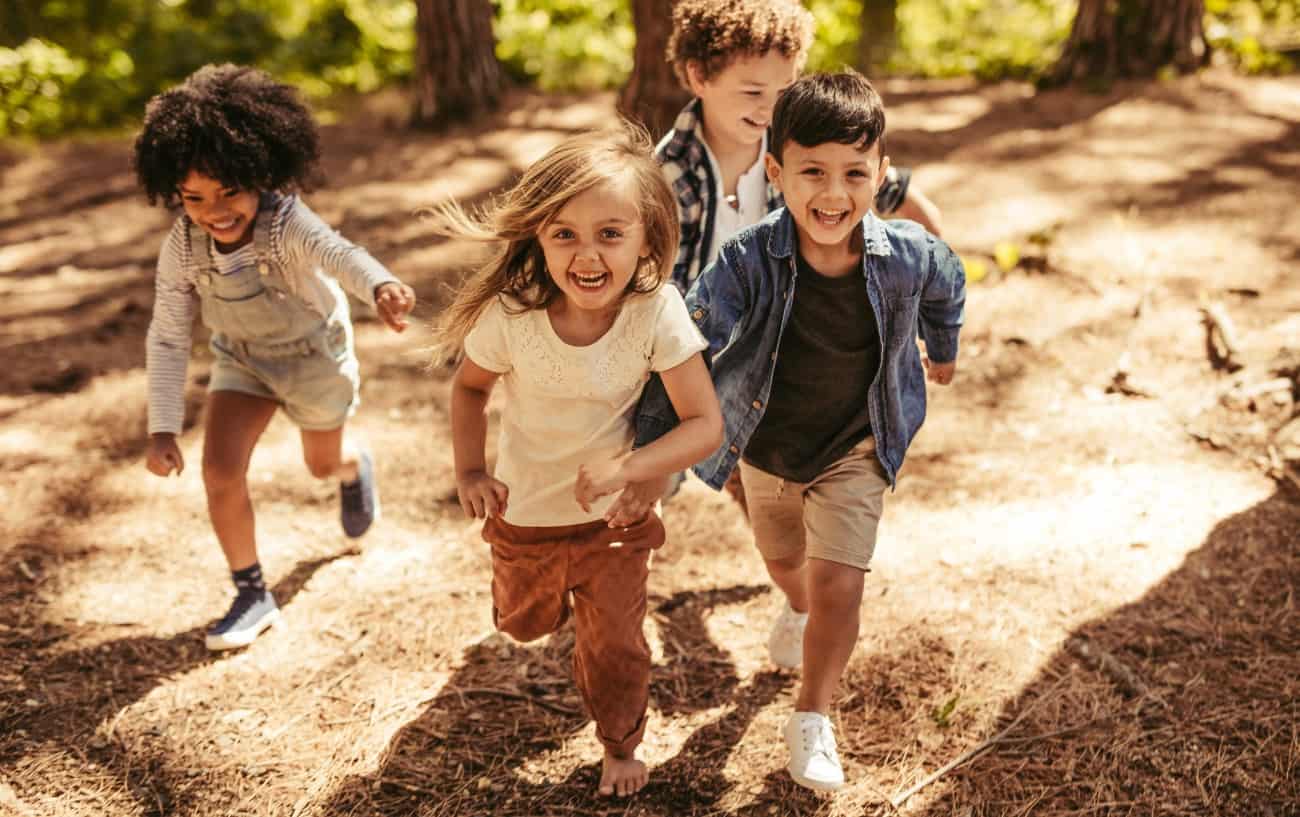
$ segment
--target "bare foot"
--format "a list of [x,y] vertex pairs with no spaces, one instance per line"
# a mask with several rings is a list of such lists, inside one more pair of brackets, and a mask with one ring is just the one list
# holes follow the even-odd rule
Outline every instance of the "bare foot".
[[636,793],[648,783],[648,772],[644,763],[632,757],[624,758],[615,757],[606,749],[602,766],[602,774],[597,793],[603,796],[617,795],[623,797]]

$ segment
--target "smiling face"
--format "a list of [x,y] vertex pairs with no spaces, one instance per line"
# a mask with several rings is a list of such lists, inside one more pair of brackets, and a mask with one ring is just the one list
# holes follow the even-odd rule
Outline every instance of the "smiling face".
[[806,254],[809,250],[834,251],[851,249],[849,243],[857,226],[870,210],[877,190],[888,168],[889,160],[881,157],[878,141],[864,152],[857,145],[829,142],[806,148],[791,140],[784,145],[782,163],[769,153],[766,159],[769,178],[780,190],[795,222],[801,247]]
[[644,226],[633,196],[634,182],[630,175],[623,178],[598,185],[571,198],[538,233],[549,274],[563,294],[564,307],[595,315],[606,316],[616,312],[641,260],[650,256]]
[[237,190],[223,186],[221,182],[192,169],[179,186],[178,192],[185,213],[214,239],[219,249],[229,251],[247,244],[252,238],[252,230],[258,209],[259,196],[256,192]]
[[793,82],[798,70],[798,61],[774,50],[758,57],[745,56],[739,57],[707,80],[697,63],[688,63],[687,72],[691,91],[702,100],[705,137],[715,152],[724,152],[738,147],[759,145],[771,119],[773,107],[781,91]]

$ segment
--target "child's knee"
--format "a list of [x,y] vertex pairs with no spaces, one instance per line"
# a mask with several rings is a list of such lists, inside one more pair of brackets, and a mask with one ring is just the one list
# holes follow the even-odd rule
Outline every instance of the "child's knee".
[[493,617],[496,628],[520,643],[525,643],[537,640],[553,633],[567,620],[567,612],[562,609],[559,615],[531,607],[502,614],[499,608],[493,607]]
[[813,560],[816,564],[808,575],[810,599],[814,605],[830,609],[857,609],[861,602],[865,580],[865,572],[853,567],[817,560]]
[[220,493],[238,488],[244,484],[246,477],[246,463],[240,462],[227,457],[205,455],[202,462],[202,472],[205,488],[209,494]]

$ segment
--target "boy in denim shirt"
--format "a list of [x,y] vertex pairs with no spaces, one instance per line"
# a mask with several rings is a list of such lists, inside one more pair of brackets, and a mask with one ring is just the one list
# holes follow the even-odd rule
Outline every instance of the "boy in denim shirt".
[[[766,167],[768,178],[784,195],[785,206],[723,245],[716,262],[695,281],[685,303],[708,343],[711,374],[723,408],[725,435],[720,449],[693,469],[711,488],[720,489],[739,465],[755,540],[772,580],[788,599],[768,642],[775,664],[804,670],[795,710],[782,731],[790,753],[789,772],[800,785],[823,790],[838,789],[844,780],[828,715],[832,696],[856,643],[865,574],[873,551],[885,490],[894,484],[909,444],[925,418],[926,380],[948,385],[954,376],[965,295],[965,275],[958,257],[944,242],[910,221],[884,221],[871,214],[872,202],[890,166],[884,151],[885,114],[879,97],[866,78],[852,72],[801,78],[782,94],[774,109]],[[650,384],[638,415],[638,445],[656,437],[676,421],[659,387]],[[929,359],[923,360],[915,340],[924,339]]]

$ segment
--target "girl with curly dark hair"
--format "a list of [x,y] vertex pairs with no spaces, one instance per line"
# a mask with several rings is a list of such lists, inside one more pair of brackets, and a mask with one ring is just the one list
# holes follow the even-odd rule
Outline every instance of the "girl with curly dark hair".
[[315,172],[319,152],[316,122],[293,88],[247,66],[204,66],[179,86],[151,99],[134,150],[135,170],[150,202],[183,208],[162,247],[157,268],[154,311],[147,338],[149,439],[145,465],[159,477],[183,471],[184,459],[176,441],[184,416],[184,389],[195,309],[211,332],[212,365],[205,425],[203,475],[211,520],[232,573],[237,595],[227,614],[208,630],[205,643],[213,651],[245,646],[280,618],[278,608],[261,575],[246,475],[253,448],[279,406],[300,428],[306,466],[315,477],[339,479],[343,530],[357,538],[369,528],[379,509],[371,455],[346,438],[343,427],[358,405],[359,371],[345,290],[374,307],[385,325],[400,333],[415,302],[414,293],[368,253],[335,233],[292,191],[306,187]]

